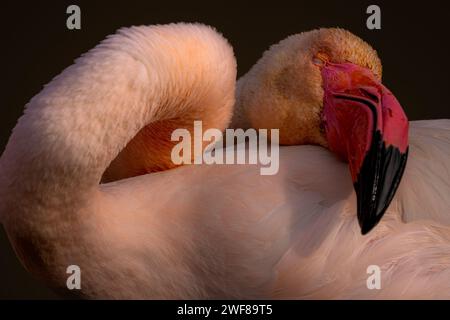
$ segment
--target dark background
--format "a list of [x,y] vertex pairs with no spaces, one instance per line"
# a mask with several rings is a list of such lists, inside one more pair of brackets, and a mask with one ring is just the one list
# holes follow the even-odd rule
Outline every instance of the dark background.
[[[450,107],[448,99],[450,89],[449,60],[450,54],[449,37],[450,11],[445,1],[408,2],[299,0],[295,1],[246,2],[214,1],[210,2],[149,0],[142,1],[126,0],[115,3],[104,1],[58,1],[22,2],[1,2],[1,71],[2,87],[0,119],[0,152],[2,152],[12,129],[29,99],[40,91],[44,85],[71,63],[76,57],[93,47],[107,35],[124,26],[178,22],[201,22],[216,27],[233,45],[237,59],[239,76],[246,72],[269,46],[292,34],[320,27],[340,27],[348,29],[368,42],[378,51],[383,63],[383,82],[399,99],[410,120],[444,118],[450,118]],[[15,257],[4,232],[0,227],[0,298],[51,298],[56,296],[26,272]],[[377,4],[381,7],[382,30],[372,30],[366,29],[366,8],[371,4]],[[72,3],[81,7],[81,30],[67,30],[66,25],[66,7]]]

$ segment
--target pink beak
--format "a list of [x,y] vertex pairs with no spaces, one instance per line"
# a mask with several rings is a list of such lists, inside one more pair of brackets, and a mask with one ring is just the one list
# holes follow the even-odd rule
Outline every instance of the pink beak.
[[370,70],[350,63],[335,64],[327,62],[322,69],[324,96],[324,102],[323,121],[330,150],[334,152],[344,160],[348,161],[357,197],[357,214],[362,234],[366,234],[379,222],[389,205],[397,189],[406,165],[408,150],[408,120],[400,104],[391,92],[385,87],[381,83]]

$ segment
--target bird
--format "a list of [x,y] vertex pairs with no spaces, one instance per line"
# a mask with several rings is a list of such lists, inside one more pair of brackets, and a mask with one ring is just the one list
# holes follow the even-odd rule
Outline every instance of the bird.
[[[63,71],[31,99],[11,135],[0,161],[0,220],[17,255],[26,269],[60,294],[92,299],[413,299],[450,298],[450,184],[450,120],[408,121],[396,99],[381,83],[381,63],[374,49],[355,35],[339,28],[319,29],[294,35],[271,47],[248,73],[236,82],[236,62],[231,44],[213,28],[200,24],[177,23],[120,29]],[[280,129],[279,170],[276,175],[260,175],[261,164],[223,165],[174,165],[170,160],[172,130],[179,128],[192,129],[192,121],[201,119],[206,128],[263,128]],[[69,290],[66,283],[70,264],[81,269],[81,290]],[[368,267],[376,265],[381,271],[380,289],[368,288]],[[331,109],[348,105],[360,111],[339,114]]]

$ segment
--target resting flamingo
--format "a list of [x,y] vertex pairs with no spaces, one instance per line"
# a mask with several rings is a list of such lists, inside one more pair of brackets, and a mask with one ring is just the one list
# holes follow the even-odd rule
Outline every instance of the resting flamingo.
[[[71,292],[85,298],[450,298],[450,132],[448,120],[410,122],[410,128],[399,103],[381,83],[381,62],[372,48],[353,34],[340,29],[321,29],[292,36],[272,47],[238,84],[235,103],[236,64],[232,49],[225,39],[211,28],[194,23],[122,29],[80,58],[53,80],[30,101],[14,129],[0,162],[0,219],[20,260],[30,272],[56,290],[66,294],[67,266],[75,264],[82,270],[82,288]],[[175,168],[170,160],[171,132],[177,128],[190,128],[195,119],[201,119],[206,128],[280,128],[281,149],[278,175],[260,176],[259,165],[188,165]],[[378,265],[382,272],[381,290],[369,290],[366,285],[368,265]],[[402,181],[398,187],[408,152],[409,156]]]

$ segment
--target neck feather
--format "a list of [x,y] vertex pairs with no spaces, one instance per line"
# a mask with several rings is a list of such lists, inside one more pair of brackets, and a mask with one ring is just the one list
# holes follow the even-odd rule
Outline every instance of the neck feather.
[[225,114],[217,126],[226,126],[229,119],[234,98],[234,87],[236,67],[232,49],[224,39],[209,27],[187,24],[173,24],[164,26],[136,27],[121,30],[84,55],[54,79],[37,95],[30,101],[12,134],[0,162],[0,195],[3,202],[0,214],[12,211],[44,211],[50,207],[56,208],[83,205],[93,197],[105,169],[141,128],[153,122],[174,119],[180,119],[189,114],[213,116],[214,112]]

